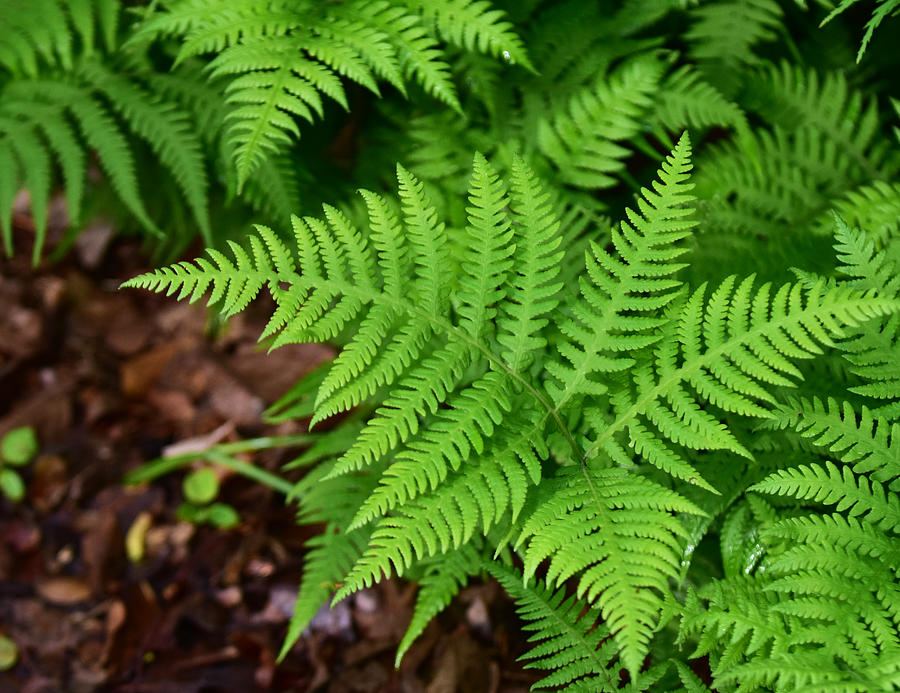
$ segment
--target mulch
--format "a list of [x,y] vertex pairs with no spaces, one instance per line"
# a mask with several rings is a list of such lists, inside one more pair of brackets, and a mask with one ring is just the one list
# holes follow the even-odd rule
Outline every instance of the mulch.
[[[19,228],[15,258],[0,261],[0,435],[21,424],[36,427],[41,444],[40,456],[24,470],[28,497],[18,504],[0,498],[0,632],[18,645],[18,664],[0,675],[0,692],[224,693],[316,691],[374,693],[524,692],[536,678],[514,660],[526,648],[511,606],[494,583],[472,584],[423,635],[396,671],[393,653],[410,618],[416,587],[394,580],[360,593],[329,611],[325,607],[282,663],[276,662],[303,569],[303,544],[318,528],[297,526],[293,509],[272,491],[238,476],[223,474],[221,498],[241,513],[241,526],[229,531],[177,521],[183,471],[138,487],[123,487],[122,476],[171,445],[212,434],[220,441],[305,431],[302,421],[262,426],[259,413],[304,373],[333,354],[327,347],[297,344],[267,355],[255,347],[267,306],[259,305],[220,328],[211,324],[203,308],[139,291],[119,291],[119,283],[147,268],[138,241],[111,239],[107,229],[96,225],[63,261],[34,270],[28,264],[28,234]],[[137,521],[142,523],[144,557],[136,562],[127,555],[124,539]],[[275,472],[291,453],[275,450],[245,458]]]

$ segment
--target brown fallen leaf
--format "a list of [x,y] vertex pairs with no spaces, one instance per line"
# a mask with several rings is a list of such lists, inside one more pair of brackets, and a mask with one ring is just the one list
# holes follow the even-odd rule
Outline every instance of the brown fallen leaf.
[[172,359],[191,344],[190,340],[181,339],[162,344],[127,361],[120,368],[120,385],[124,394],[134,397],[143,395],[156,380]]
[[47,513],[59,504],[64,497],[68,488],[67,463],[63,458],[57,455],[41,455],[32,465],[32,479],[29,485],[29,499],[36,509],[43,513]]
[[39,596],[49,603],[60,606],[72,606],[87,601],[91,596],[91,590],[86,581],[80,578],[71,576],[57,576],[48,578],[37,583],[36,590]]

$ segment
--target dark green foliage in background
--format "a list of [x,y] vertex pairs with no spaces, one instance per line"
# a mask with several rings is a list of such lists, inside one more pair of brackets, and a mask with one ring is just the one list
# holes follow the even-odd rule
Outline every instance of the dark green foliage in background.
[[[751,0],[587,2],[188,0],[124,9],[111,2],[52,3],[26,4],[55,17],[2,53],[4,97],[0,109],[0,212],[8,209],[19,185],[31,191],[37,228],[58,167],[75,217],[91,155],[132,217],[172,252],[200,231],[211,258],[173,265],[127,283],[196,299],[205,294],[225,316],[238,312],[265,289],[277,306],[263,338],[267,346],[322,340],[344,347],[330,367],[301,382],[271,411],[272,419],[341,417],[292,467],[309,467],[294,489],[302,520],[325,528],[312,542],[287,648],[321,606],[394,574],[419,581],[417,610],[397,658],[472,577],[493,575],[514,599],[535,643],[526,661],[547,673],[540,687],[553,690],[884,691],[900,688],[900,500],[900,428],[900,141],[900,23],[895,0],[869,4]],[[185,212],[165,218],[150,201],[168,176]],[[226,203],[260,225],[220,224]],[[54,26],[72,37],[68,43],[48,39]],[[24,10],[0,22],[26,22]]]

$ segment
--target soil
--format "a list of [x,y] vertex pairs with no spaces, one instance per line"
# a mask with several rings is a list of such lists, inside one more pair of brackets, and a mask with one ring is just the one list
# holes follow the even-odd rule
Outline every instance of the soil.
[[[222,326],[211,326],[204,308],[135,290],[117,290],[120,282],[148,268],[138,241],[110,239],[109,229],[96,224],[62,262],[30,268],[27,223],[19,223],[15,258],[0,261],[0,435],[22,424],[35,427],[42,447],[36,460],[22,470],[28,493],[20,504],[0,498],[0,633],[16,643],[18,662],[0,675],[0,693],[224,693],[315,691],[373,693],[525,692],[536,678],[514,661],[526,649],[511,606],[495,583],[472,584],[422,636],[398,670],[393,667],[394,652],[411,615],[415,586],[393,581],[360,593],[330,611],[325,606],[283,662],[276,663],[303,568],[304,543],[318,528],[299,526],[279,495],[242,477],[223,474],[220,498],[241,513],[240,526],[229,531],[177,521],[184,470],[135,488],[122,485],[123,475],[174,445],[304,432],[304,422],[262,426],[258,415],[302,374],[333,355],[328,348],[309,345],[288,346],[267,356],[254,345],[267,315],[263,304]],[[293,451],[259,452],[245,459],[275,472]]]

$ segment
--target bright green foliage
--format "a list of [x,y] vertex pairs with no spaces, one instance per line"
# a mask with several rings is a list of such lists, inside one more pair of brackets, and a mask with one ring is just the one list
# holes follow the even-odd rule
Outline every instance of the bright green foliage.
[[[900,0],[877,0],[877,4],[872,14],[871,18],[866,24],[864,33],[857,57],[857,63],[861,60],[872,37],[875,31],[885,18],[900,13]],[[858,0],[841,0],[838,4],[828,16],[822,22],[823,25],[827,23],[857,3]]]
[[29,190],[35,227],[34,262],[39,260],[46,234],[46,211],[56,165],[63,176],[69,217],[75,226],[80,225],[90,149],[97,153],[99,164],[121,202],[145,229],[156,234],[162,233],[147,211],[138,182],[134,138],[146,141],[158,163],[176,180],[206,243],[211,243],[207,188],[207,173],[199,135],[188,114],[175,103],[157,95],[149,83],[154,71],[144,56],[118,54],[116,47],[121,10],[118,2],[99,0],[65,3],[54,0],[4,3],[0,11],[0,26],[5,36],[15,36],[0,53],[0,184],[0,226],[7,255],[12,252],[10,215],[14,194],[20,185]]
[[230,109],[226,117],[227,136],[235,158],[238,191],[265,159],[300,135],[297,118],[311,122],[324,116],[323,96],[349,109],[347,93],[342,77],[380,95],[379,79],[405,94],[407,82],[415,80],[429,94],[461,113],[461,108],[446,59],[427,26],[433,22],[439,36],[453,46],[500,57],[530,67],[525,48],[500,10],[493,9],[489,1],[435,0],[417,5],[383,0],[356,0],[338,3],[323,3],[312,0],[184,0],[164,3],[166,9],[149,17],[129,41],[134,45],[176,36],[183,40],[175,60],[176,65],[197,56],[216,53],[208,67],[209,77],[229,80],[223,91]]
[[24,426],[10,430],[0,440],[0,492],[10,500],[14,502],[20,501],[24,498],[26,490],[24,482],[19,472],[13,468],[25,466],[35,457],[39,448],[39,444],[34,429],[28,426]]
[[0,441],[0,460],[7,464],[14,466],[21,466],[27,464],[37,453],[39,445],[35,431],[32,427],[25,426],[14,429],[5,434]]
[[[819,660],[836,656],[851,671],[892,655],[893,592],[884,586],[894,549],[883,533],[896,531],[900,508],[885,483],[887,429],[858,423],[852,411],[784,398],[810,372],[808,362],[894,318],[900,305],[887,271],[863,271],[881,262],[861,235],[838,225],[839,278],[804,273],[796,283],[759,281],[753,274],[692,287],[685,283],[697,221],[689,138],[685,133],[609,235],[581,245],[581,269],[570,277],[561,207],[531,167],[515,156],[505,177],[481,154],[475,156],[466,192],[465,222],[456,229],[441,215],[422,182],[401,165],[397,200],[363,189],[364,226],[327,204],[322,218],[293,216],[290,243],[264,225],[242,246],[136,277],[125,284],[196,300],[204,295],[226,315],[237,313],[264,289],[276,304],[262,338],[274,347],[293,342],[340,340],[344,347],[331,366],[297,389],[298,402],[314,393],[311,423],[361,408],[297,463],[314,465],[296,487],[303,521],[325,523],[325,532],[313,541],[287,649],[331,592],[338,601],[390,575],[409,575],[422,583],[415,615],[397,658],[467,580],[486,566],[515,597],[540,644],[529,657],[550,673],[541,685],[576,690],[620,690],[642,690],[677,684],[699,689],[690,671],[658,658],[659,647],[676,658],[672,634],[661,635],[673,616],[684,613],[680,636],[699,638],[698,654],[709,652],[717,682],[727,689],[742,678],[777,687],[833,680]],[[805,630],[796,666],[824,672],[819,679],[795,670],[788,659],[772,674],[760,658],[789,656],[770,621],[819,615],[832,583],[815,581],[835,568],[834,557],[815,562],[825,547],[859,558],[853,579],[873,582],[871,601],[845,606],[858,609],[867,624],[838,639],[846,614],[835,610],[831,630]],[[768,478],[751,429],[764,420],[772,436],[793,425],[795,407],[822,420],[796,429],[815,445],[847,450],[857,469],[786,462]],[[720,531],[727,580],[710,581],[680,604],[671,588],[692,576],[692,555],[705,532]],[[762,494],[835,504],[837,515],[818,524],[763,500]],[[498,557],[509,550],[522,559],[525,575],[519,579]],[[807,615],[778,610],[795,593],[809,611]],[[730,626],[738,612],[759,626]],[[782,432],[785,450],[802,446]],[[825,641],[831,649],[815,654],[813,644]]]
[[214,470],[208,467],[204,467],[191,473],[184,478],[182,486],[185,499],[189,502],[194,504],[201,505],[209,503],[217,497],[219,490],[219,481]]

